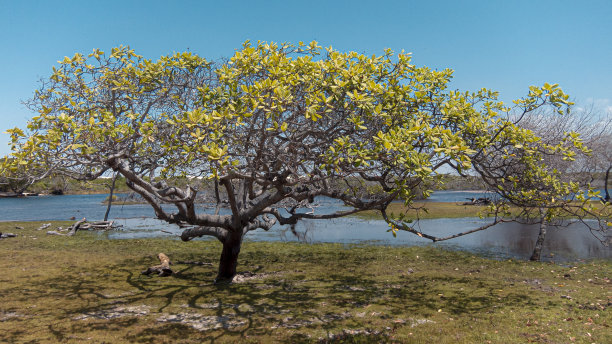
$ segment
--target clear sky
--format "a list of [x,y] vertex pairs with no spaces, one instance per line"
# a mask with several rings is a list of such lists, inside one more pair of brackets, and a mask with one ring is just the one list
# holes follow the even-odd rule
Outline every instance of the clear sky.
[[[455,70],[452,88],[464,90],[477,90],[484,87],[499,91],[505,101],[525,96],[529,85],[540,85],[545,82],[558,83],[581,106],[593,103],[600,111],[612,111],[612,1],[522,0],[376,1],[317,1],[230,1],[134,1],[128,0],[82,1],[66,1],[0,0],[0,132],[15,126],[24,127],[27,119],[33,116],[20,102],[32,96],[40,78],[49,76],[52,68],[63,57],[77,52],[88,53],[95,47],[107,51],[120,44],[129,45],[146,58],[154,58],[177,51],[189,50],[210,59],[231,55],[246,39],[282,42],[317,41],[323,46],[369,54],[382,52],[384,48],[413,52],[413,63],[438,69],[451,68]],[[0,134],[0,156],[8,153],[8,135]]]

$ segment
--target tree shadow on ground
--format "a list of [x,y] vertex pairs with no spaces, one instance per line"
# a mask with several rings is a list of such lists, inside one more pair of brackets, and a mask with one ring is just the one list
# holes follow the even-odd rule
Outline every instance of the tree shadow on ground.
[[[162,342],[180,338],[211,343],[232,338],[248,341],[248,336],[274,337],[278,329],[312,330],[319,329],[330,335],[359,324],[355,319],[356,314],[374,309],[380,319],[399,317],[426,317],[442,309],[454,315],[471,314],[486,311],[502,305],[517,305],[530,303],[530,296],[526,293],[514,293],[501,297],[494,291],[500,288],[502,282],[473,278],[414,274],[382,282],[380,278],[357,271],[353,268],[339,269],[324,266],[314,277],[298,270],[267,272],[260,265],[243,265],[244,270],[261,271],[261,277],[230,285],[213,285],[216,266],[174,265],[175,273],[172,277],[142,276],[139,269],[150,264],[150,258],[123,259],[115,264],[108,264],[86,276],[79,271],[68,270],[61,276],[39,280],[30,285],[34,291],[23,297],[24,301],[41,304],[50,300],[64,299],[61,309],[47,309],[48,316],[70,321],[48,325],[48,329],[57,341],[64,341],[66,333],[79,334],[100,331],[125,331],[124,340],[139,342]],[[293,342],[311,342],[315,339],[294,334],[289,340]],[[346,342],[358,342],[368,334],[346,335]],[[19,295],[17,288],[3,291],[13,295]],[[462,288],[473,292],[462,292]]]

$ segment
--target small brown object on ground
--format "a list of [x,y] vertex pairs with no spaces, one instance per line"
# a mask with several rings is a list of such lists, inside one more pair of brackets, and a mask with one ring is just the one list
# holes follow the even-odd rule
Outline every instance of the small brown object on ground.
[[169,257],[163,253],[159,253],[158,256],[159,261],[160,260],[161,264],[159,265],[153,266],[142,272],[142,274],[147,275],[151,274],[152,273],[157,273],[159,277],[164,277],[169,276],[173,274],[173,272],[170,267],[171,263]]

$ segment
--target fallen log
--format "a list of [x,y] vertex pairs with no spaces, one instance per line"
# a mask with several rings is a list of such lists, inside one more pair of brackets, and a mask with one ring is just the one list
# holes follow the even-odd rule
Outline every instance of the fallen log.
[[483,198],[477,198],[479,199],[473,198],[465,198],[470,201],[469,202],[465,202],[461,204],[463,205],[487,205],[491,204],[491,199],[487,198],[489,197],[485,197]]
[[[102,221],[90,223],[86,222],[85,217],[75,223],[71,226],[66,229],[70,232],[66,233],[61,233],[57,231],[49,231],[46,233],[50,235],[73,236],[77,230],[111,230],[114,226],[114,221]],[[44,225],[38,230],[43,229],[49,227],[46,225]]]
[[85,229],[90,230],[88,229],[99,230],[108,230],[112,229],[114,225],[114,221],[98,221],[100,222],[86,223],[81,226],[81,229]]
[[84,218],[78,221],[70,227],[70,231],[66,234],[69,236],[72,236],[76,234],[76,233],[80,228],[83,223],[86,222],[86,218]]
[[114,221],[102,221],[98,222],[95,222],[91,224],[91,228],[93,229],[97,229],[108,230],[113,228],[114,226]]
[[51,226],[51,223],[47,223],[42,225],[36,230],[42,230],[47,228]]
[[4,233],[0,232],[0,239],[16,237],[18,235],[11,233]]
[[86,220],[86,218],[83,218],[75,223],[70,227],[68,228],[69,232],[67,233],[60,233],[56,231],[49,231],[45,234],[51,235],[70,236],[74,236],[79,229],[82,229],[81,226]]
[[163,253],[159,253],[157,256],[161,263],[160,265],[153,266],[142,272],[141,273],[141,274],[146,275],[148,275],[152,273],[157,273],[159,277],[164,277],[172,275],[173,273],[172,269],[170,267],[171,263],[169,257]]

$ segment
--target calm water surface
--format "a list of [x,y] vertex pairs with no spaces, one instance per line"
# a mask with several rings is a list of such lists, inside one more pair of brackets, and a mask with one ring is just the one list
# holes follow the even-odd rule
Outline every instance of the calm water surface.
[[[300,222],[296,228],[303,237],[299,239],[284,227],[276,226],[267,232],[260,230],[248,233],[247,240],[258,241],[290,241],[303,240],[309,242],[331,242],[351,244],[370,243],[385,245],[433,245],[469,251],[497,258],[515,258],[526,259],[530,256],[538,231],[538,227],[513,223],[500,224],[486,230],[440,243],[432,244],[427,240],[406,232],[399,232],[395,238],[387,231],[387,224],[380,220],[366,220],[347,217],[333,220],[313,220]],[[106,208],[103,202],[107,195],[67,195],[63,196],[45,196],[26,198],[0,198],[0,221],[38,221],[67,220],[72,217],[98,220],[103,218]],[[570,226],[550,229],[543,251],[544,259],[558,261],[595,258],[612,259],[612,248],[602,245],[582,224],[574,224]],[[109,218],[114,220],[123,226],[122,230],[108,232],[99,234],[112,239],[142,238],[149,237],[175,237],[182,231],[176,226],[154,219],[154,212],[149,205],[122,205],[118,203],[113,205]],[[487,223],[487,219],[469,218],[441,219],[421,220],[418,225],[422,231],[439,236],[447,235],[478,227]],[[464,192],[435,192],[429,200],[431,202],[464,202],[467,198],[488,196],[480,192]],[[317,212],[331,212],[342,207],[337,202],[327,199],[319,199]]]

